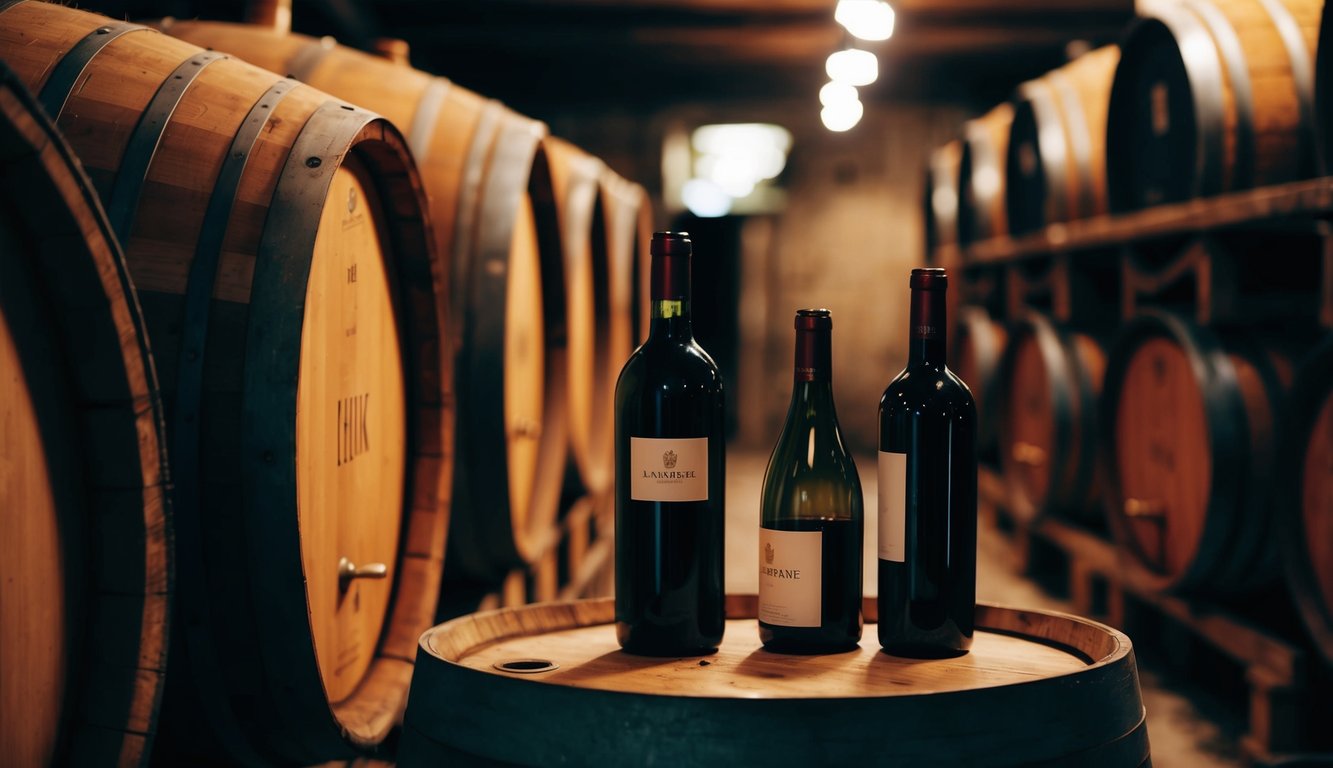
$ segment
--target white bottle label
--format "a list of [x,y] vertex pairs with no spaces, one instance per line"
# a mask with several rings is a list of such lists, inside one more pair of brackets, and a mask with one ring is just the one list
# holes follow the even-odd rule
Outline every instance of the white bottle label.
[[708,501],[708,438],[656,438],[630,437],[630,494],[632,500],[670,502]]
[[905,562],[906,546],[906,477],[907,454],[881,451],[878,458],[878,555],[881,560]]
[[758,619],[768,624],[793,627],[820,627],[822,617],[822,531],[784,531],[761,528],[759,540],[759,596]]

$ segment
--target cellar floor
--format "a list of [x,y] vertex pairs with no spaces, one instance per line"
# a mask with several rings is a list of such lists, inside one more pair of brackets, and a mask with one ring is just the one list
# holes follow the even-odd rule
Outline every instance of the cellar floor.
[[[1167,668],[1145,665],[1140,652],[1140,678],[1147,715],[1153,762],[1155,768],[1206,768],[1244,765],[1235,739],[1244,729],[1244,721],[1189,687]],[[726,583],[728,593],[754,593],[758,589],[757,557],[760,492],[768,457],[766,452],[733,449],[728,452],[727,480]],[[1045,593],[1037,584],[1015,572],[1014,559],[998,532],[983,526],[979,532],[978,573],[978,601],[1069,612],[1069,604]],[[876,594],[875,543],[876,472],[873,457],[857,457],[866,506],[864,594]]]

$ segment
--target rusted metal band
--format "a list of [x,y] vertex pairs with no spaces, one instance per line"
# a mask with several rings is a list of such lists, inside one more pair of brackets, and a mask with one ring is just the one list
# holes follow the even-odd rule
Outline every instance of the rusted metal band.
[[138,207],[144,182],[165,128],[187,89],[209,64],[228,56],[214,51],[201,51],[177,67],[161,86],[141,116],[125,148],[107,205],[108,218],[121,243],[127,245]]
[[76,82],[93,58],[108,44],[126,33],[142,30],[155,31],[141,25],[124,22],[112,22],[96,28],[72,47],[55,66],[39,95],[39,100],[53,122],[58,121]]

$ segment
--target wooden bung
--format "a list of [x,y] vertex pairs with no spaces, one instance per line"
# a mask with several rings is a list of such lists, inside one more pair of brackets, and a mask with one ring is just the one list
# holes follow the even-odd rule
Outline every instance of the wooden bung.
[[1302,363],[1284,405],[1275,481],[1277,522],[1279,530],[1280,557],[1291,590],[1306,626],[1318,649],[1329,663],[1333,663],[1333,339],[1327,339]]
[[1013,106],[1005,102],[982,116],[964,123],[962,149],[959,165],[958,243],[964,247],[978,241],[1005,236],[1009,231],[1005,208],[1005,165],[1010,129],[1014,114]]
[[[529,606],[468,615],[424,634],[398,758],[404,763],[433,764],[482,760],[507,764],[618,763],[628,754],[647,764],[661,760],[682,764],[825,764],[1138,766],[1148,757],[1148,743],[1130,639],[1116,630],[1073,616],[978,605],[976,640],[970,653],[956,659],[921,662],[888,656],[870,639],[849,653],[801,656],[777,654],[762,650],[755,619],[756,597],[728,596],[726,633],[719,652],[704,657],[652,658],[622,653],[615,639],[612,598]],[[868,623],[876,619],[876,600],[869,597],[864,606]],[[515,723],[523,723],[523,738],[513,738]]]
[[1323,0],[1184,0],[1178,3],[1156,3],[1129,29],[1111,91],[1107,133],[1107,178],[1112,211],[1124,211],[1304,178],[1318,174],[1314,112],[1314,58]]
[[162,739],[184,753],[226,754],[233,760],[316,761],[375,746],[387,736],[401,708],[412,666],[411,643],[434,616],[447,522],[447,403],[439,396],[447,318],[438,300],[447,283],[433,252],[421,181],[402,136],[384,119],[283,77],[140,27],[52,4],[22,1],[0,12],[0,51],[53,115],[87,170],[125,250],[168,401],[180,612]]
[[70,148],[17,76],[0,62],[0,424],[4,425],[0,454],[0,654],[0,754],[13,765],[146,765],[155,737],[167,658],[173,536],[166,494],[163,412],[143,318],[133,293],[124,257],[93,189]]
[[1010,232],[1017,234],[1032,232],[1049,224],[1087,218],[1108,212],[1106,189],[1106,125],[1111,83],[1119,58],[1119,49],[1114,44],[1086,54],[1066,65],[1019,87],[1007,150],[1005,197]]
[[1106,362],[1103,347],[1094,336],[1058,326],[1041,313],[1029,312],[1009,327],[1004,355],[998,365],[994,389],[1000,464],[1009,486],[1009,510],[1022,520],[1031,521],[1046,515],[1062,515],[1092,523],[1099,522],[1098,495],[1096,402],[1101,392]]
[[[165,31],[196,44],[231,53],[373,109],[407,130],[409,142],[427,190],[438,252],[450,275],[449,311],[456,372],[441,384],[446,402],[458,398],[459,412],[448,567],[469,579],[495,582],[512,568],[534,564],[553,540],[568,447],[570,366],[566,355],[592,347],[584,341],[595,325],[585,314],[569,314],[571,285],[566,280],[557,198],[544,146],[546,127],[448,80],[334,43],[300,35],[278,35],[257,27],[217,22],[161,22]],[[574,307],[592,306],[581,298]]]
[[1156,588],[1224,596],[1261,587],[1273,580],[1277,567],[1269,520],[1274,488],[1270,476],[1274,452],[1276,407],[1291,376],[1284,356],[1272,345],[1242,334],[1215,332],[1168,313],[1149,310],[1124,327],[1110,354],[1101,409],[1109,520],[1119,546],[1146,569],[1149,583]]

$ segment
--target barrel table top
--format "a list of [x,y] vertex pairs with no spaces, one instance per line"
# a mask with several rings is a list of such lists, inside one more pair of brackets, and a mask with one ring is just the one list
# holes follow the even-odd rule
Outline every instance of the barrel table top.
[[867,623],[859,648],[839,654],[794,655],[765,652],[758,637],[755,596],[728,596],[726,633],[718,653],[702,656],[655,658],[622,653],[616,641],[612,599],[545,604],[471,614],[433,628],[421,637],[417,671],[406,715],[403,764],[462,754],[523,765],[569,758],[585,764],[629,753],[665,760],[672,753],[687,763],[729,760],[800,762],[804,754],[823,764],[835,759],[894,758],[913,765],[958,764],[1140,765],[1148,759],[1148,744],[1131,642],[1123,633],[1077,616],[983,605],[977,607],[978,632],[971,652],[951,659],[921,660],[894,657],[880,651],[876,637],[874,598],[865,600]]

